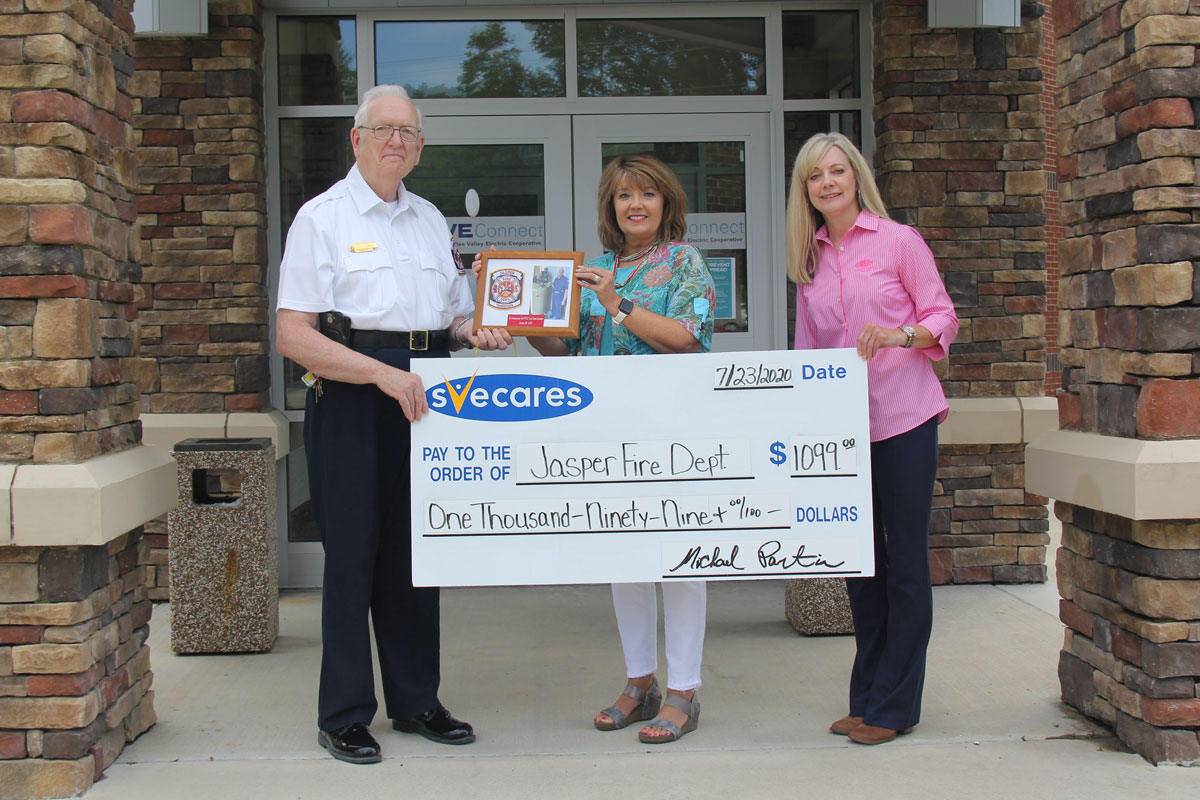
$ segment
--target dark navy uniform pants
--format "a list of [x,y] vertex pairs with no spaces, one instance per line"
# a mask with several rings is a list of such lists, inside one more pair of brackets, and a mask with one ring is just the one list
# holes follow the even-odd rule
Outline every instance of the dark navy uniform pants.
[[865,724],[897,730],[909,729],[919,721],[928,643],[932,629],[933,609],[928,547],[933,490],[938,460],[937,421],[935,417],[908,432],[871,444],[875,558],[875,577],[847,579],[857,648],[850,684],[850,715],[864,717]]
[[[410,425],[397,402],[373,385],[358,385],[324,380],[320,397],[309,391],[304,429],[312,507],[325,550],[322,616],[322,656],[317,721],[321,730],[332,731],[355,722],[370,725],[377,708],[368,623],[373,626],[380,665],[385,708],[389,718],[407,718],[437,707],[440,676],[439,589],[412,587],[409,474]],[[446,349],[415,352],[401,349],[361,348],[360,352],[396,367],[408,370],[410,356],[446,357]]]

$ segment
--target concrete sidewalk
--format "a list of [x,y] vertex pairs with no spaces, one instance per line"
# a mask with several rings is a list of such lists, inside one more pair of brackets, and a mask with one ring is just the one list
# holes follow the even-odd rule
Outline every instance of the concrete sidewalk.
[[854,792],[901,797],[1125,796],[1178,798],[1195,794],[1199,773],[1185,768],[1154,768],[1059,703],[1056,667],[1062,635],[1054,586],[954,586],[935,589],[936,616],[922,722],[913,734],[881,747],[862,747],[827,732],[828,723],[846,713],[846,687],[853,650],[852,637],[800,637],[783,619],[783,586],[777,582],[711,583],[700,729],[676,743],[658,746],[639,745],[636,726],[610,734],[594,731],[590,718],[615,698],[623,685],[623,668],[608,588],[596,586],[443,590],[443,702],[477,727],[479,741],[463,748],[442,746],[392,731],[380,712],[372,729],[384,748],[383,764],[359,767],[336,762],[316,745],[315,698],[319,660],[319,593],[285,593],[281,605],[281,635],[272,653],[253,656],[174,656],[169,647],[169,606],[159,605],[151,624],[157,725],[128,748],[87,796],[93,800],[177,797],[300,798],[427,796],[506,798],[606,798],[623,795],[714,797],[731,792],[767,797]]

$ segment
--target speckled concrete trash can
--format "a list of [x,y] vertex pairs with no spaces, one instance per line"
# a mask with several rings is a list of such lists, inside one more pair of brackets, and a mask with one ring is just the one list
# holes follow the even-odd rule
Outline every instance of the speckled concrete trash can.
[[176,444],[172,452],[178,464],[179,503],[168,517],[172,649],[179,654],[268,652],[278,635],[278,567],[277,563],[275,447],[269,438],[224,438],[216,439],[186,439]]
[[854,629],[845,580],[841,578],[814,578],[810,579],[793,579],[785,581],[785,611],[788,622],[799,632],[808,635],[837,635],[852,634]]

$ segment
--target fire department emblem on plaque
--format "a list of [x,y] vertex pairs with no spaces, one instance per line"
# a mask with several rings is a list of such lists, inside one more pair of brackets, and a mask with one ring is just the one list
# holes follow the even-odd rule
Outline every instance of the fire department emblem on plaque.
[[505,310],[520,307],[523,301],[523,287],[524,275],[521,271],[514,269],[498,269],[489,275],[488,298],[489,305],[495,308]]

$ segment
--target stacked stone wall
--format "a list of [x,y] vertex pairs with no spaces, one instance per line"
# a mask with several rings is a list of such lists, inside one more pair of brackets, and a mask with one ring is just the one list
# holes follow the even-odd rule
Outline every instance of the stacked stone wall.
[[1064,233],[1060,212],[1060,198],[1057,186],[1058,161],[1057,110],[1057,42],[1054,15],[1052,10],[1054,3],[1048,1],[1041,4],[1049,10],[1042,17],[1042,49],[1038,60],[1043,76],[1043,88],[1040,104],[1046,121],[1045,130],[1046,151],[1043,166],[1047,174],[1047,190],[1044,196],[1046,259],[1045,341],[1047,364],[1045,391],[1048,396],[1055,396],[1061,381],[1061,368],[1058,364],[1058,327],[1059,315],[1058,294],[1060,270],[1059,249]]
[[147,545],[146,562],[147,571],[146,575],[149,599],[155,602],[164,602],[170,600],[169,541],[167,515],[149,521],[143,526]]
[[[1200,154],[1200,3],[1190,0],[1058,3],[1060,178],[1064,226],[1059,341],[1064,368],[1059,403],[1061,428],[1093,434],[1144,439],[1200,439],[1200,271],[1200,189],[1196,188]],[[1114,727],[1120,739],[1153,762],[1200,763],[1200,525],[1194,520],[1131,519],[1059,502],[1055,513],[1063,522],[1063,546],[1058,556],[1062,619],[1068,630],[1059,668],[1064,701]]]
[[136,180],[133,151],[132,105],[126,91],[134,66],[127,54],[132,32],[129,1],[28,0],[0,3],[0,276],[0,462],[77,462],[138,443],[138,380],[146,364],[137,358],[135,287],[140,279],[133,193]]
[[1137,521],[1065,503],[1056,503],[1056,514],[1064,524],[1057,569],[1060,594],[1060,618],[1068,627],[1058,669],[1064,702],[1114,728],[1122,741],[1153,762],[1200,763],[1200,683],[1200,549],[1200,524],[1193,521]]
[[1009,583],[1042,582],[1046,580],[1046,546],[1049,542],[1046,500],[1024,491],[1025,444],[941,445],[930,537],[930,560],[935,584],[962,583]]
[[135,42],[136,72],[131,82],[137,150],[137,209],[143,244],[143,284],[140,290],[143,353],[155,360],[155,369],[143,391],[142,411],[158,413],[261,411],[269,408],[269,324],[267,275],[264,138],[262,9],[259,0],[209,0],[209,33],[206,37],[140,39]]
[[[262,6],[260,0],[209,0],[209,34],[204,37],[142,39],[135,42],[136,70],[131,84],[134,101],[139,189],[136,201],[143,245],[143,281],[139,294],[143,349],[154,365],[143,388],[142,411],[156,414],[269,410],[269,317],[267,280],[265,146]],[[169,600],[168,537],[166,516],[146,523],[148,596],[157,601]]]
[[0,798],[66,797],[85,792],[127,745],[155,723],[149,648],[146,643],[152,607],[146,591],[140,531],[133,531],[104,546],[68,548],[0,548]]
[[1155,2],[1108,3],[1105,11],[1085,20],[1071,4],[1064,4],[1060,49],[1063,88],[1060,93],[1062,210],[1067,236],[1062,249],[1063,273],[1059,332],[1064,390],[1060,395],[1060,427],[1112,435],[1157,438],[1200,436],[1200,361],[1200,306],[1197,302],[1195,261],[1200,260],[1200,191],[1197,187],[1197,162],[1200,152],[1197,112],[1200,108],[1200,67],[1195,58],[1200,39],[1200,9],[1186,0],[1159,0]]
[[[136,231],[133,107],[127,91],[133,73],[131,0],[0,0],[0,460],[47,473],[136,446],[140,442],[139,389],[149,365],[138,353],[137,294],[141,243]],[[16,547],[9,536],[24,535],[15,516],[0,543],[0,798],[66,796],[84,792],[130,741],[155,722],[146,636],[151,607],[146,593],[140,527],[98,547]]]
[[[1041,19],[1028,15],[1020,29],[929,29],[925,0],[877,0],[874,4],[876,170],[885,201],[896,220],[918,227],[932,249],[963,326],[947,360],[935,364],[949,399],[1034,397],[1045,393],[1045,158]],[[1021,582],[1046,580],[1047,500],[1024,492],[1024,452],[1021,444],[999,443],[992,445],[943,445],[931,529],[931,562],[935,583]]]

